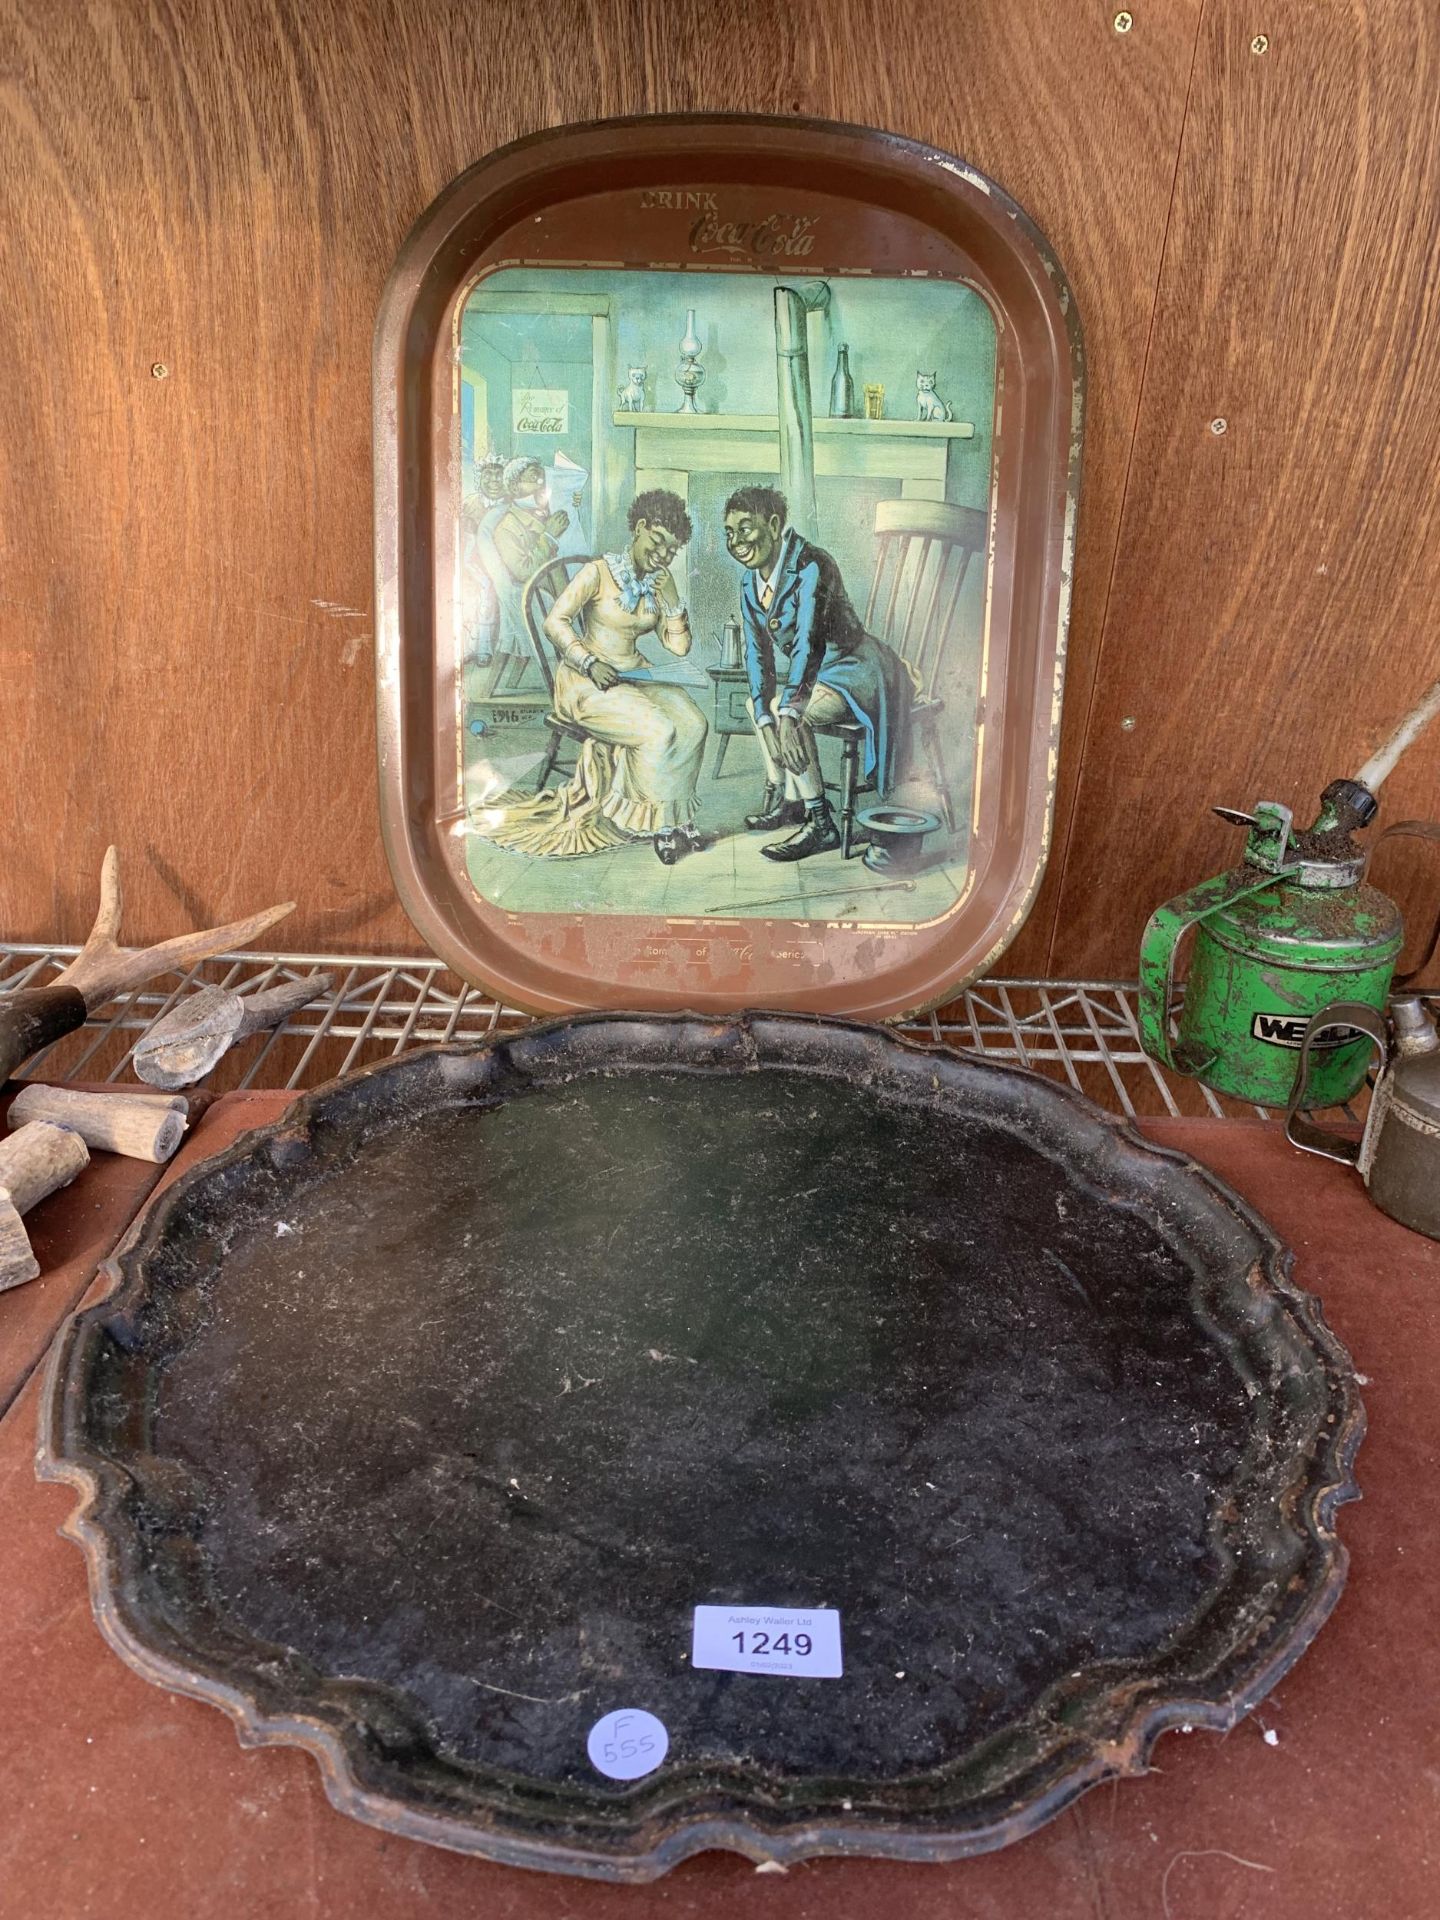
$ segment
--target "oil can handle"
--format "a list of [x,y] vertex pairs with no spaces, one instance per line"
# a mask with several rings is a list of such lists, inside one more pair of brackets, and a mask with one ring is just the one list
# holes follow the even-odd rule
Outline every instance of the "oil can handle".
[[[1380,844],[1389,837],[1413,837],[1440,843],[1440,823],[1426,820],[1413,819],[1396,822],[1385,828],[1376,837],[1369,850],[1366,862],[1366,875]],[[1426,968],[1440,945],[1440,914],[1437,914],[1427,945],[1415,965],[1405,971],[1396,973],[1393,984],[1397,988],[1409,988]]]
[[1364,1031],[1378,1051],[1382,1065],[1388,1054],[1388,1033],[1383,1015],[1364,1002],[1341,1000],[1322,1008],[1308,1021],[1302,1041],[1295,1080],[1286,1120],[1286,1137],[1296,1147],[1351,1166],[1359,1160],[1362,1142],[1319,1126],[1302,1108],[1307,1089],[1312,1043],[1322,1032],[1341,1025]]
[[1214,1055],[1176,1055],[1170,1040],[1170,1011],[1174,993],[1174,973],[1179,944],[1185,933],[1219,909],[1276,886],[1296,873],[1299,867],[1283,867],[1257,876],[1254,868],[1240,867],[1206,881],[1158,908],[1146,925],[1140,948],[1138,1014],[1142,1046],[1148,1055],[1176,1071],[1191,1074],[1202,1071]]

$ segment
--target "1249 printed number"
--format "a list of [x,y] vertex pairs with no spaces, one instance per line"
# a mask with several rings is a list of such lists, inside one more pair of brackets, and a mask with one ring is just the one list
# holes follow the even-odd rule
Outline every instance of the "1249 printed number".
[[730,1636],[741,1655],[787,1657],[792,1655],[803,1658],[812,1654],[813,1644],[810,1634],[801,1632],[785,1632],[775,1635],[762,1631],[740,1631]]

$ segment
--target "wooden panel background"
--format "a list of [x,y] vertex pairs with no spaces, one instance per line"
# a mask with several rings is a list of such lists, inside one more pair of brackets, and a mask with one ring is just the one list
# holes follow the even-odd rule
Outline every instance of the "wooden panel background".
[[[813,114],[889,127],[957,151],[1004,183],[1038,220],[1065,263],[1086,321],[1091,407],[1056,833],[1047,883],[1006,970],[1129,974],[1148,907],[1234,858],[1236,837],[1206,815],[1210,800],[1286,799],[1303,812],[1326,778],[1352,768],[1440,660],[1436,507],[1440,22],[1432,0],[1135,0],[1129,33],[1095,0],[825,0],[788,12],[761,0],[447,0],[90,0],[0,0],[0,671],[9,755],[0,927],[17,938],[80,938],[105,842],[123,847],[130,933],[149,938],[294,894],[301,908],[280,932],[289,946],[414,950],[379,847],[373,760],[369,417],[371,328],[382,284],[405,230],[443,184],[483,152],[536,128],[610,114],[711,109]],[[1437,738],[1394,781],[1395,814],[1440,811]],[[1410,907],[1440,885],[1386,851],[1385,869]]]

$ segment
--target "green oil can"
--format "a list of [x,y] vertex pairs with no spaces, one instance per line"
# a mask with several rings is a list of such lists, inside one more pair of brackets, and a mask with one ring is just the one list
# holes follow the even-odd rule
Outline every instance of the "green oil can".
[[[1290,808],[1261,802],[1250,815],[1218,807],[1221,817],[1249,828],[1242,864],[1158,908],[1146,928],[1141,947],[1139,1015],[1142,1045],[1154,1059],[1243,1101],[1284,1108],[1290,1101],[1302,1041],[1312,1014],[1340,998],[1383,1011],[1402,940],[1402,916],[1393,901],[1363,881],[1367,855],[1352,836],[1372,820],[1379,804],[1368,786],[1345,778],[1327,786],[1313,827],[1296,832]],[[1340,1026],[1326,1031],[1323,1058],[1311,1054],[1307,1103],[1319,1108],[1344,1103],[1360,1091],[1368,1066],[1371,1044],[1365,1034]],[[1175,961],[1182,936],[1193,927],[1195,939],[1176,1036],[1172,1038]]]

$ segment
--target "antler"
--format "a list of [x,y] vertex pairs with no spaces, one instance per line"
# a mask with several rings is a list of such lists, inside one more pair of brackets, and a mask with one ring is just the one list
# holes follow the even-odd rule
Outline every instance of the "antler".
[[156,974],[189,967],[218,952],[243,946],[293,910],[295,902],[282,903],[225,926],[181,935],[144,949],[121,948],[117,943],[122,905],[118,853],[113,845],[107,851],[102,869],[100,902],[93,928],[80,954],[59,975],[55,983],[80,991],[90,1012],[117,996],[142,984]]

